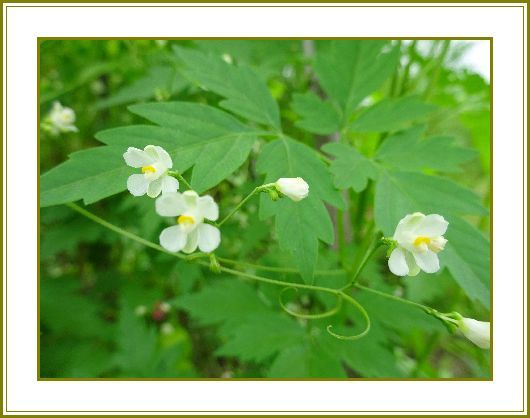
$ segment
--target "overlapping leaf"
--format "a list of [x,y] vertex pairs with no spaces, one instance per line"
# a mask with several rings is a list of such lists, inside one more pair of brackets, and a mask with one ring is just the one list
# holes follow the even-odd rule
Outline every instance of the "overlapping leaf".
[[187,77],[210,90],[222,96],[226,99],[219,104],[226,109],[253,121],[264,124],[277,130],[281,129],[278,105],[271,95],[266,85],[256,73],[249,67],[243,65],[236,66],[223,61],[220,57],[207,55],[199,51],[177,47],[173,47],[178,58],[183,61],[185,65],[184,72]]
[[322,135],[330,134],[339,131],[341,127],[341,117],[340,113],[333,105],[330,101],[323,101],[314,92],[308,92],[304,94],[294,94],[291,105],[294,111],[301,117],[296,123],[297,126],[309,132]]
[[122,155],[129,146],[142,148],[150,144],[163,146],[170,154],[174,162],[174,168],[183,171],[194,165],[195,166],[191,180],[192,186],[200,193],[214,186],[235,171],[245,161],[256,138],[255,132],[230,115],[220,110],[200,104],[179,102],[151,103],[131,106],[130,110],[159,125],[136,125],[112,129],[100,132],[95,136],[109,146],[88,149],[72,154],[68,160],[41,176],[41,206],[49,206],[81,199],[88,204],[124,190],[126,186],[127,177],[135,171],[124,164]]

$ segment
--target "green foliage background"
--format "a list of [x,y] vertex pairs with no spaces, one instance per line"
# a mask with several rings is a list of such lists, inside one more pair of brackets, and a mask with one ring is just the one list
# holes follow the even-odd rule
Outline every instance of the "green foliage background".
[[[61,204],[80,200],[104,219],[156,243],[166,221],[155,213],[152,198],[134,198],[124,190],[130,170],[121,157],[128,146],[162,145],[196,190],[214,195],[223,216],[256,186],[279,178],[302,176],[310,185],[310,197],[296,204],[286,199],[274,203],[265,195],[254,199],[223,227],[219,256],[275,267],[291,267],[301,274],[259,273],[279,280],[338,287],[347,282],[346,274],[320,275],[314,271],[356,264],[377,229],[389,236],[403,215],[417,211],[441,214],[450,221],[447,249],[439,255],[443,268],[438,274],[399,278],[390,274],[382,251],[369,263],[361,278],[362,284],[449,312],[455,311],[480,320],[489,319],[490,84],[477,74],[456,66],[468,46],[447,41],[212,40],[190,41],[113,40],[47,40],[40,44],[40,112],[45,117],[55,99],[76,111],[78,133],[55,136],[40,132],[41,201],[40,274],[40,377],[307,378],[453,378],[490,376],[490,353],[447,331],[439,322],[415,308],[356,289],[354,296],[372,316],[372,331],[358,341],[338,341],[325,331],[327,324],[350,334],[363,328],[363,320],[352,306],[344,306],[335,317],[310,321],[294,318],[279,309],[279,287],[242,281],[162,254],[115,234]],[[333,307],[333,296],[311,292],[286,293],[289,308],[301,313],[318,312]]]

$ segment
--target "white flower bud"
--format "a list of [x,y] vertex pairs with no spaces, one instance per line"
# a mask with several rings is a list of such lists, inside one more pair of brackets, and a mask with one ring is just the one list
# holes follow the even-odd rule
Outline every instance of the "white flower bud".
[[459,323],[459,329],[465,337],[475,344],[481,348],[486,349],[490,349],[490,322],[477,321],[473,319],[467,318],[463,318]]
[[278,191],[289,198],[294,201],[299,201],[307,197],[309,192],[309,186],[302,178],[299,177],[295,178],[281,178],[277,180],[275,184]]

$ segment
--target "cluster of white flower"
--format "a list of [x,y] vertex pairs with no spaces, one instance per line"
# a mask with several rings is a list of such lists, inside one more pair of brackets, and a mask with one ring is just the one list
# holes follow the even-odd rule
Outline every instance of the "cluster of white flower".
[[[142,150],[130,146],[123,156],[126,164],[134,168],[140,168],[142,173],[130,175],[126,186],[133,196],[147,195],[152,198],[157,198],[155,204],[157,213],[164,217],[176,217],[176,225],[165,228],[160,235],[160,245],[169,252],[193,253],[198,248],[201,252],[210,253],[217,249],[221,241],[220,229],[214,223],[219,219],[219,207],[210,195],[199,196],[194,190],[188,190],[182,193],[178,192],[179,183],[170,170],[173,166],[172,159],[164,149],[158,146],[148,145]],[[440,268],[438,253],[444,249],[447,242],[444,236],[449,224],[441,215],[435,214],[426,215],[417,212],[405,216],[398,224],[392,239],[385,239],[393,247],[388,260],[389,271],[399,276],[415,276],[422,270],[427,273],[436,273]],[[490,324],[459,316],[458,319],[441,314],[437,317],[448,321],[473,343],[482,348],[490,348]],[[301,177],[295,178],[280,178],[275,182],[260,187],[269,191],[276,198],[283,196],[297,202],[307,197],[309,193],[309,186]]]
[[[127,181],[127,188],[133,196],[142,196],[146,194],[150,197],[156,198],[156,210],[159,215],[165,217],[176,217],[177,225],[165,228],[160,235],[160,243],[162,247],[171,252],[193,253],[198,247],[201,252],[209,253],[217,249],[221,241],[220,230],[215,226],[205,221],[215,222],[219,216],[219,209],[217,204],[210,195],[200,196],[193,190],[189,190],[182,193],[178,193],[179,185],[178,180],[171,176],[170,169],[174,166],[169,154],[160,146],[148,145],[143,150],[133,147],[129,147],[123,156],[125,161],[128,166],[141,169],[141,173],[130,175]],[[280,178],[273,186],[281,195],[285,195],[294,201],[299,201],[308,196],[309,186],[301,177],[296,178]]]

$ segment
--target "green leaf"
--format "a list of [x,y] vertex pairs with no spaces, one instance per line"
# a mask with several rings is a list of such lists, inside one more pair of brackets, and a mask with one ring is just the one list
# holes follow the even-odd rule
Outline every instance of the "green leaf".
[[420,121],[426,118],[432,112],[437,108],[435,106],[422,102],[419,98],[412,96],[393,99],[395,98],[389,98],[384,99],[364,111],[351,123],[350,128],[353,132],[386,132],[395,131],[403,128],[415,121]]
[[289,347],[298,342],[305,336],[305,332],[296,322],[282,314],[274,312],[267,312],[256,314],[248,315],[241,324],[229,330],[230,338],[223,346],[216,351],[216,355],[221,356],[232,356],[237,357],[243,361],[251,361],[262,362],[285,348]]
[[472,300],[478,300],[485,308],[490,308],[490,243],[479,230],[465,221],[457,218],[449,218],[450,223],[445,237],[449,240],[440,259],[449,270],[455,280]]
[[159,94],[165,93],[171,95],[181,90],[188,85],[187,81],[178,76],[174,68],[166,66],[157,66],[149,69],[146,75],[136,80],[131,84],[123,87],[111,96],[98,101],[96,107],[98,109],[102,109],[134,102],[142,101],[154,98]]
[[186,67],[184,71],[187,77],[226,99],[219,104],[226,109],[250,120],[270,126],[277,130],[281,130],[279,111],[278,105],[271,95],[266,85],[253,70],[246,66],[235,66],[227,63],[218,57],[209,56],[199,51],[174,46],[174,50],[176,54],[184,63]]
[[85,204],[89,204],[122,191],[126,188],[127,177],[132,173],[132,169],[126,166],[123,160],[124,147],[95,147],[94,148],[77,152],[70,155],[67,161],[55,167],[40,177],[40,207],[50,206],[83,199]]
[[[238,169],[246,160],[256,139],[255,133],[247,127],[228,114],[214,108],[198,104],[181,102],[173,102],[169,103],[153,103],[130,106],[131,111],[143,117],[164,127],[174,129],[177,133],[177,137],[181,135],[191,137],[195,137],[195,141],[186,147],[188,152],[192,147],[197,150],[192,151],[194,168],[191,183],[193,188],[200,193],[216,185]],[[186,161],[190,161],[191,155],[186,155]]]
[[398,222],[406,215],[414,212],[435,213],[443,216],[472,214],[481,215],[487,215],[488,211],[483,207],[478,196],[473,192],[449,180],[440,177],[411,172],[383,171],[377,183],[375,194],[375,219],[378,226],[387,236],[392,235]]
[[294,202],[286,198],[273,203],[266,194],[261,196],[260,215],[263,219],[274,215],[277,235],[280,247],[294,255],[294,260],[306,282],[311,282],[318,257],[318,239],[328,244],[333,242],[333,228],[330,217],[324,204],[324,200],[337,207],[342,207],[343,203],[339,193],[333,186],[331,177],[324,163],[320,160],[315,151],[303,144],[286,137],[267,143],[259,156],[256,167],[257,171],[266,175],[265,182],[274,182],[282,177],[302,177],[309,184],[310,192],[307,198],[299,202]]
[[379,40],[336,40],[331,42],[328,49],[318,47],[314,68],[321,85],[330,98],[338,102],[344,110],[344,121],[346,121],[359,103],[367,96],[375,91],[394,71],[399,59],[399,49],[395,47],[391,49],[389,41]]
[[340,143],[327,143],[321,149],[337,158],[330,164],[330,169],[334,176],[334,186],[340,189],[346,189],[350,187],[356,192],[360,192],[366,188],[369,179],[376,179],[378,174],[377,168],[373,162],[360,153],[352,146]]
[[255,133],[227,113],[205,105],[180,102],[152,103],[131,106],[130,110],[162,126],[136,125],[112,129],[100,132],[95,137],[110,146],[93,148],[72,154],[68,160],[41,176],[41,206],[49,206],[83,199],[87,205],[126,189],[127,177],[136,171],[124,164],[123,154],[129,146],[142,148],[150,144],[162,146],[173,158],[175,168],[182,172],[194,165],[191,183],[195,190],[200,193],[216,185],[240,167],[246,160],[256,138]]
[[347,377],[341,362],[341,358],[323,349],[314,343],[293,346],[283,349],[274,360],[267,374],[267,378],[336,378],[334,379]]
[[461,171],[461,164],[470,160],[476,157],[477,152],[469,148],[465,148],[455,145],[453,139],[448,137],[433,137],[425,139],[422,138],[425,129],[424,126],[416,126],[393,136],[386,138],[379,148],[375,158],[388,165],[404,171],[417,170],[421,170],[427,168],[445,172],[457,172]]
[[323,101],[314,93],[310,91],[303,94],[294,94],[291,105],[294,111],[302,118],[296,122],[295,125],[309,132],[322,135],[330,134],[340,130],[340,114],[329,101]]
[[176,306],[186,311],[202,325],[214,325],[226,323],[228,327],[239,324],[249,313],[264,312],[267,308],[262,301],[253,287],[245,283],[229,278],[231,279],[216,279],[216,282],[197,293],[180,296],[175,301]]

